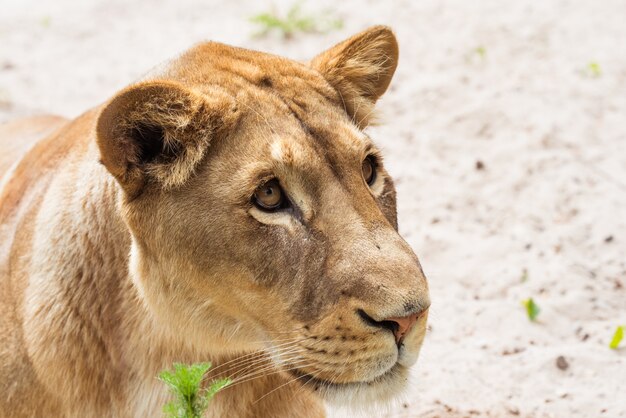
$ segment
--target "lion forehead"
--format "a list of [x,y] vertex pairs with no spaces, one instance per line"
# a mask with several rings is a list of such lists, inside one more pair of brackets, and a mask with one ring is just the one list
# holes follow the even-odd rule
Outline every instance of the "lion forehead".
[[149,74],[148,78],[159,78],[164,77],[200,87],[212,84],[228,90],[235,96],[243,91],[263,90],[274,95],[280,94],[305,108],[312,98],[337,106],[341,103],[340,95],[319,72],[304,64],[270,54],[231,46],[215,42],[207,42],[198,45],[171,62],[159,67]]

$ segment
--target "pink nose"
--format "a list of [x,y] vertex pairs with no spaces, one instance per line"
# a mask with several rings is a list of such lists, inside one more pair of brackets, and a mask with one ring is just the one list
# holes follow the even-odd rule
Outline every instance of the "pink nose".
[[392,330],[395,337],[397,343],[401,343],[407,333],[408,334],[415,324],[420,317],[421,313],[415,313],[405,317],[393,317],[387,318],[383,321],[388,321],[397,324]]
[[390,330],[393,334],[398,345],[402,342],[404,338],[411,330],[419,319],[428,309],[427,308],[403,317],[389,317],[379,321],[374,319],[362,310],[358,310],[357,312],[362,319],[368,324],[372,326]]

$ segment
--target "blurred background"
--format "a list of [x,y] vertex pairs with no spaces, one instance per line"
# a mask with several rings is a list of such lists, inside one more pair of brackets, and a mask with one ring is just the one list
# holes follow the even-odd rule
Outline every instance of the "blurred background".
[[[386,154],[386,165],[398,184],[400,230],[419,256],[430,282],[433,303],[428,335],[409,390],[396,406],[363,414],[376,417],[626,417],[626,340],[620,342],[618,328],[626,325],[626,1],[516,0],[326,1],[97,0],[2,0],[0,18],[0,123],[30,114],[53,113],[72,118],[105,100],[161,62],[204,40],[213,40],[305,60],[369,25],[386,24],[395,30],[400,42],[400,65],[390,89],[378,105],[382,123],[368,131]],[[351,416],[348,411],[331,410],[331,416]]]

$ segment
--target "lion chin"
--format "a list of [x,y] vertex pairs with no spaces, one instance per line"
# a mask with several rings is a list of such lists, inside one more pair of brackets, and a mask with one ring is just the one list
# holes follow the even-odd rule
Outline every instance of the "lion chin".
[[322,397],[326,402],[334,406],[350,408],[354,410],[375,407],[383,407],[392,402],[397,401],[402,398],[403,394],[408,388],[409,369],[397,363],[390,369],[370,381],[364,382],[337,383],[320,379],[304,374],[300,374],[296,371],[288,372],[293,376],[306,381],[303,385]]

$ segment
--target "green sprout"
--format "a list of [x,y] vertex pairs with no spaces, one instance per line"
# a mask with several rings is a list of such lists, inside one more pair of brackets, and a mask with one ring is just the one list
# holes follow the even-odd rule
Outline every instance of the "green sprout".
[[41,26],[45,28],[49,28],[51,25],[51,17],[49,16],[45,16],[41,18],[40,21]]
[[615,332],[609,345],[610,349],[617,349],[624,336],[624,326],[618,326]]
[[532,298],[531,298],[524,300],[522,303],[526,310],[527,314],[528,317],[530,321],[535,321],[540,312],[540,308],[539,307]]
[[487,52],[486,47],[480,45],[471,49],[465,53],[464,58],[467,64],[484,64],[486,60],[487,56]]
[[209,402],[216,393],[231,383],[229,379],[223,379],[212,382],[207,388],[200,388],[205,374],[211,367],[211,363],[201,363],[193,364],[188,366],[177,362],[173,366],[173,371],[166,370],[159,373],[159,379],[165,383],[169,388],[175,399],[166,404],[163,410],[167,418],[201,418],[208,407]]
[[596,62],[589,62],[586,68],[585,74],[591,77],[596,78],[600,77],[602,74],[602,70],[600,65]]
[[520,282],[523,283],[527,282],[528,278],[528,271],[525,267],[522,272],[522,274],[520,278]]
[[478,46],[480,47],[475,48],[475,54],[476,54],[482,59],[484,59],[486,56],[486,48],[482,46]]
[[251,22],[256,24],[261,27],[260,31],[255,35],[260,36],[266,35],[270,32],[275,31],[281,34],[283,38],[291,38],[295,34],[299,32],[308,33],[312,32],[325,33],[332,30],[339,29],[344,25],[342,20],[331,16],[329,12],[324,13],[316,16],[310,15],[308,16],[303,14],[300,1],[291,7],[284,18],[279,16],[275,13],[261,13],[250,18]]

